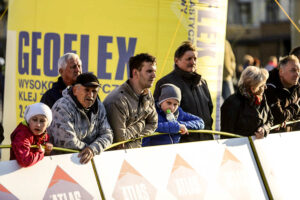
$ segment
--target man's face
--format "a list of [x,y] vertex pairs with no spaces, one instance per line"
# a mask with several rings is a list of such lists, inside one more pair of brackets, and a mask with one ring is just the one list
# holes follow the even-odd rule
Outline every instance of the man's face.
[[99,87],[87,87],[80,85],[75,85],[73,89],[73,93],[74,95],[80,103],[84,108],[88,108],[92,106],[95,103],[99,89]]
[[196,62],[197,60],[196,53],[197,52],[189,50],[191,51],[186,51],[182,57],[180,58],[175,58],[175,64],[182,70],[188,72],[195,72],[196,68]]
[[142,65],[142,67],[140,71],[136,70],[137,76],[139,81],[138,82],[141,89],[143,89],[150,88],[153,84],[154,81],[156,77],[156,68],[155,63],[147,62],[143,62]]
[[299,62],[291,61],[290,61],[284,66],[286,67],[280,68],[279,73],[281,81],[284,87],[289,88],[297,84],[299,79],[299,73],[300,69]]
[[72,57],[74,58],[69,59],[67,63],[67,65],[65,69],[60,69],[60,71],[62,78],[64,82],[67,86],[72,85],[74,82],[75,84],[76,79],[82,72],[81,63],[79,59],[80,58],[76,58]]

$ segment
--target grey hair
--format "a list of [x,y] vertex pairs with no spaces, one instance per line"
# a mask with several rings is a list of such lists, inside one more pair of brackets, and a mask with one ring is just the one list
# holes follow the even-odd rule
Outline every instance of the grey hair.
[[67,53],[60,57],[58,61],[58,70],[63,69],[65,69],[69,60],[78,58],[81,66],[82,62],[78,55],[74,53],[68,52],[70,53]]
[[250,91],[250,88],[258,86],[260,83],[267,80],[269,76],[269,74],[267,70],[263,68],[259,68],[255,66],[248,66],[242,73],[240,79],[238,83],[238,87],[240,88],[243,87],[247,90]]
[[300,63],[299,62],[298,58],[294,55],[287,55],[289,56],[282,57],[280,58],[279,65],[279,69],[282,68],[284,68],[287,64],[288,62],[293,61],[296,63]]

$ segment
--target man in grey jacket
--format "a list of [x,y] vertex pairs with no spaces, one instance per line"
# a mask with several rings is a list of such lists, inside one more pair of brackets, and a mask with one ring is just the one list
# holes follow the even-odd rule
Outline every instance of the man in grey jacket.
[[[129,62],[130,74],[130,79],[114,90],[105,98],[104,103],[107,113],[108,119],[114,133],[114,142],[118,142],[136,138],[151,134],[156,130],[158,117],[155,108],[154,99],[149,89],[152,86],[156,76],[156,58],[148,54],[142,53],[130,58]],[[129,142],[121,146],[121,148],[134,148],[141,147],[141,140],[134,140],[136,141]]]
[[83,73],[77,77],[76,81],[74,86],[68,88],[63,91],[63,97],[58,100],[52,107],[53,119],[51,126],[47,129],[54,145],[55,146],[80,150],[79,157],[81,157],[80,162],[84,164],[90,161],[94,155],[100,154],[105,148],[111,145],[113,138],[113,133],[107,120],[105,108],[97,96],[100,85],[96,76],[91,73]]

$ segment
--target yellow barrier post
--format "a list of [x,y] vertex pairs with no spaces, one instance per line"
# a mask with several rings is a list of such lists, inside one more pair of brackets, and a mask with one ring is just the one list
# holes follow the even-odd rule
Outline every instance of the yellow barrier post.
[[97,183],[100,194],[102,199],[105,200],[104,192],[103,192],[100,181],[98,174],[96,170],[95,164],[93,159],[91,160],[92,166],[94,173]]
[[269,199],[273,200],[274,199],[273,197],[268,183],[264,172],[259,158],[255,147],[251,136],[248,137],[250,144],[251,148],[255,159],[260,173],[266,190],[268,195]]

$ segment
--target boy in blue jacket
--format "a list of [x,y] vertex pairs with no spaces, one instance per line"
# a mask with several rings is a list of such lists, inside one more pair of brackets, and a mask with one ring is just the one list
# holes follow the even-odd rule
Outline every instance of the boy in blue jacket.
[[[150,146],[168,144],[179,143],[182,134],[188,134],[188,129],[193,129],[198,130],[204,128],[204,123],[202,119],[197,116],[191,114],[183,111],[179,106],[181,99],[181,93],[180,89],[176,86],[172,84],[165,84],[161,86],[161,94],[158,101],[156,105],[156,109],[158,114],[158,127],[155,132],[166,133],[170,133],[163,135],[148,137],[143,139],[142,146]],[[166,117],[167,110],[171,111],[176,120],[168,121]]]

